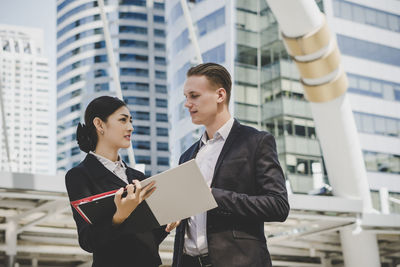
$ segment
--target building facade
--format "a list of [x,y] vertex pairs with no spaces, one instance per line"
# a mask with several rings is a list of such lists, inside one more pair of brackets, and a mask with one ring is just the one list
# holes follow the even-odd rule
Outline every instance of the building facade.
[[[136,163],[142,163],[146,165],[145,170],[146,175],[152,175],[165,170],[169,167],[168,125],[166,77],[164,1],[128,0],[105,0],[105,10],[109,23],[109,29],[120,78],[123,97],[129,108],[133,117],[134,132],[133,137],[133,144]],[[116,87],[111,75],[111,68],[108,61],[105,41],[103,33],[103,26],[97,1],[88,0],[58,1],[57,10],[57,143],[57,169],[64,172],[79,163],[83,156],[77,145],[75,132],[77,124],[84,121],[84,110],[88,103],[97,96],[104,95],[115,95]],[[125,161],[129,162],[126,151],[121,151]]]
[[[212,61],[222,64],[231,72],[234,81],[233,94],[230,105],[232,113],[240,122],[272,133],[276,139],[279,158],[293,193],[314,193],[329,182],[309,103],[305,99],[303,90],[296,67],[287,53],[274,16],[265,1],[217,1],[203,1],[189,1],[189,7],[204,62]],[[348,92],[356,122],[368,174],[368,178],[375,208],[379,210],[379,188],[388,188],[392,197],[399,197],[400,157],[399,119],[400,115],[399,88],[400,8],[397,1],[388,0],[383,4],[359,1],[326,0],[315,2],[326,15],[329,26],[335,32],[342,55],[343,66],[348,76],[350,83]],[[177,164],[180,154],[201,135],[204,129],[191,124],[189,115],[183,106],[184,100],[182,88],[186,70],[195,63],[193,48],[188,37],[188,30],[179,0],[167,1],[167,26],[170,33],[167,37],[169,79],[168,83],[170,101],[169,112],[172,125],[170,139],[172,164]],[[398,205],[392,204],[392,212],[399,212]]]
[[[1,131],[0,154],[0,170],[16,172],[44,174],[53,174],[53,160],[54,154],[51,150],[51,143],[54,139],[50,122],[50,93],[48,60],[44,55],[44,35],[41,29],[8,25],[0,25],[0,82],[4,114],[6,124],[0,119]],[[10,161],[7,156],[6,139],[7,139]],[[4,131],[6,132],[7,138],[5,138]]]

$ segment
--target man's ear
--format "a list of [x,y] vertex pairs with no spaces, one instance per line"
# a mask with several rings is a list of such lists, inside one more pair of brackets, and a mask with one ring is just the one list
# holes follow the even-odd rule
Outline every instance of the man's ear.
[[218,94],[217,103],[223,103],[225,101],[226,97],[226,90],[223,88],[219,88],[216,90],[217,96]]

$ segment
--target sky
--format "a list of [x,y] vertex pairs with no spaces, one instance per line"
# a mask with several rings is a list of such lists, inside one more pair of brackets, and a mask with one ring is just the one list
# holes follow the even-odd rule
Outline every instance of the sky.
[[55,173],[55,166],[56,158],[55,151],[56,147],[55,144],[56,132],[55,128],[56,122],[56,51],[56,0],[0,0],[0,24],[5,24],[29,27],[41,28],[44,32],[44,56],[49,59],[50,79],[50,95],[51,99],[50,103],[53,105],[50,110],[55,111],[50,114],[52,121],[49,123],[53,130],[53,134],[50,134],[51,147],[50,148],[54,153],[53,162],[51,162],[51,167]]
[[[53,60],[49,63],[55,64],[56,42],[56,0],[0,0],[0,24],[7,24],[23,26],[40,28],[44,30],[45,40],[45,56]],[[54,69],[53,65],[52,69]]]

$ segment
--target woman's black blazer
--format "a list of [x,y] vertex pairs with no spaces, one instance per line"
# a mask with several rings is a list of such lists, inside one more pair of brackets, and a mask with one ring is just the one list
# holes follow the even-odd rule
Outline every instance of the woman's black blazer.
[[[168,234],[163,227],[156,229],[151,232],[137,233],[136,234],[128,219],[120,225],[116,226],[112,224],[112,215],[106,220],[100,223],[92,225],[88,223],[72,208],[73,216],[77,226],[80,247],[86,251],[93,253],[93,267],[99,267],[104,266],[111,267],[152,267],[161,265],[161,260],[158,251],[159,245]],[[92,154],[87,154],[86,158],[77,166],[68,171],[65,178],[68,193],[70,201],[81,199],[93,195],[125,187],[127,185],[122,180],[109,170]],[[144,174],[127,166],[126,174],[129,182],[135,179],[140,180],[145,179]]]

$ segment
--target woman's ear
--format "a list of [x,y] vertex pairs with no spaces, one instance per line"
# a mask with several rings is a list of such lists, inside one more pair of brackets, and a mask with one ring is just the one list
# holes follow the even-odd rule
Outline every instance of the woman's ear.
[[97,131],[98,132],[102,134],[104,134],[104,131],[103,122],[100,118],[96,117],[93,119],[93,123]]
[[226,97],[226,90],[223,88],[218,88],[216,91],[218,97],[217,99],[217,103],[223,103],[225,101]]

